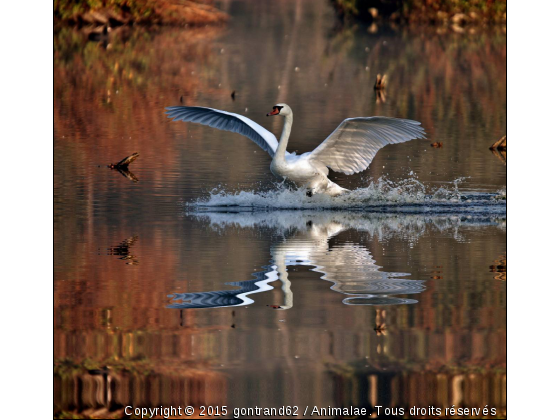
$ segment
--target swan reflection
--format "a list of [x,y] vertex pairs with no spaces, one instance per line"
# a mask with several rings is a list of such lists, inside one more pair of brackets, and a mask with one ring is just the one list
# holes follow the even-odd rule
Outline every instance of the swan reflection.
[[422,231],[425,227],[414,217],[384,217],[337,212],[290,211],[241,213],[210,212],[194,214],[196,218],[209,220],[210,225],[218,229],[229,226],[264,228],[273,228],[280,234],[270,247],[271,263],[261,271],[253,274],[254,280],[224,283],[238,289],[190,293],[181,293],[170,295],[173,301],[169,308],[205,308],[247,305],[254,302],[251,295],[272,290],[278,280],[283,293],[283,303],[274,307],[278,309],[289,309],[295,304],[287,269],[290,266],[310,266],[312,271],[322,273],[321,279],[333,282],[331,289],[347,296],[341,300],[346,305],[389,305],[418,303],[413,299],[395,296],[421,293],[425,288],[423,281],[404,279],[411,274],[402,272],[386,272],[378,265],[368,249],[362,243],[350,242],[331,246],[328,241],[348,229],[364,230],[381,238],[393,231],[411,230]]

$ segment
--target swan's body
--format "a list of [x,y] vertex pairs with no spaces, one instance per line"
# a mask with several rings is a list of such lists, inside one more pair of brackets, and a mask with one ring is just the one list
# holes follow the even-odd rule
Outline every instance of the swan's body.
[[329,169],[349,175],[365,170],[370,164],[378,150],[385,145],[404,142],[417,138],[424,138],[424,130],[417,121],[384,117],[351,118],[344,120],[334,132],[313,151],[301,155],[291,154],[286,151],[293,120],[293,112],[287,104],[276,104],[268,115],[281,115],[285,117],[284,127],[279,142],[273,134],[255,122],[244,116],[210,108],[178,106],[166,108],[168,116],[173,119],[198,123],[216,128],[241,134],[249,138],[270,154],[273,159],[270,168],[274,175],[285,180],[289,180],[301,187],[307,188],[309,194],[320,193],[336,196],[347,190],[328,179]]

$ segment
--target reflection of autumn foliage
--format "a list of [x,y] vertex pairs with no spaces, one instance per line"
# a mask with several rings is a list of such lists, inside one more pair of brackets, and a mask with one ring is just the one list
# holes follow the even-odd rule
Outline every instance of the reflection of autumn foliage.
[[[458,121],[460,131],[474,130],[471,126],[473,121],[488,132],[502,133],[505,125],[505,105],[501,99],[505,98],[506,84],[506,35],[490,31],[468,35],[444,33],[428,28],[403,29],[397,34],[386,31],[375,37],[367,54],[366,65],[373,73],[381,71],[388,76],[387,96],[395,102],[399,115],[408,115],[413,111],[415,118],[429,128],[434,138],[444,138],[450,134],[444,130],[451,128],[451,124],[434,124],[434,119],[448,118]],[[358,54],[356,50],[362,43],[355,41],[361,35],[357,33],[358,27],[349,27],[334,33],[328,52],[333,66],[331,71],[337,70],[337,64],[343,59],[342,54],[349,56]],[[370,73],[357,74],[359,80],[358,86],[372,85]],[[496,115],[503,115],[504,120],[491,119]],[[385,105],[381,104],[375,110],[383,110]]]
[[[164,35],[143,30],[122,27],[107,46],[92,42],[84,43],[84,34],[76,30],[66,29],[55,35],[55,47],[54,62],[55,132],[63,133],[71,131],[77,138],[104,137],[110,131],[123,136],[140,127],[153,127],[146,118],[161,117],[162,112],[153,113],[155,107],[160,111],[164,106],[158,101],[161,90],[176,92],[177,97],[195,95],[204,81],[197,76],[193,78],[194,64],[205,66],[211,62],[209,43],[204,41],[216,34],[216,29],[201,29],[186,31],[166,31]],[[158,141],[157,132],[153,132],[153,141]],[[117,123],[126,120],[126,125]],[[119,125],[124,129],[118,130]]]
[[[324,79],[343,73],[351,76],[352,82],[348,87],[353,91],[344,102],[332,101],[325,103],[325,115],[340,114],[340,108],[370,108],[371,115],[389,115],[415,119],[422,122],[428,133],[430,142],[444,142],[446,156],[462,156],[454,164],[457,175],[470,174],[481,180],[497,180],[504,171],[495,165],[480,165],[480,160],[473,158],[480,148],[486,149],[492,140],[503,136],[506,126],[506,35],[498,29],[477,30],[475,34],[456,34],[446,30],[441,31],[435,28],[403,28],[397,32],[385,27],[372,37],[362,33],[359,26],[342,28],[334,32],[325,53],[323,67]],[[427,164],[419,168],[418,175],[423,181],[437,180],[438,176],[431,176],[435,169],[445,164],[440,155],[431,152],[425,160]],[[379,100],[373,92],[374,78],[377,73],[387,74],[388,80],[383,100]],[[355,99],[363,101],[365,97],[358,89],[371,89],[372,95],[369,104],[356,105]],[[348,64],[354,56],[357,60],[364,56],[364,65],[358,70]],[[371,167],[381,176],[375,160]],[[369,45],[367,52],[363,51],[363,44]],[[460,141],[447,141],[452,138]]]
[[54,0],[54,17],[55,23],[59,22],[85,24],[104,24],[109,23],[118,25],[136,23],[151,24],[182,25],[186,24],[199,25],[221,23],[227,19],[227,15],[210,5],[208,0],[75,0]]
[[[500,33],[456,34],[424,30],[384,31],[373,35],[355,28],[345,28],[328,36],[332,15],[309,12],[320,4],[295,3],[308,12],[291,15],[291,2],[258,2],[250,7],[270,8],[287,22],[270,32],[270,21],[253,16],[250,31],[237,29],[242,47],[217,59],[223,40],[214,41],[221,29],[167,30],[121,27],[100,43],[87,42],[87,34],[70,28],[54,34],[54,128],[55,132],[54,207],[55,279],[54,358],[73,371],[55,368],[55,408],[83,413],[104,406],[109,381],[114,408],[125,403],[152,406],[192,403],[223,404],[227,390],[239,406],[254,403],[253,395],[282,395],[293,404],[304,404],[304,388],[317,404],[330,403],[333,390],[325,379],[325,365],[368,357],[363,373],[356,370],[348,382],[354,384],[378,372],[365,367],[393,366],[393,381],[383,383],[416,396],[419,405],[429,397],[415,392],[437,381],[438,396],[451,388],[474,395],[463,400],[471,404],[487,401],[487,392],[502,393],[505,361],[505,292],[501,281],[486,289],[483,282],[444,283],[461,277],[461,272],[482,273],[490,278],[487,259],[479,268],[480,254],[493,256],[505,240],[505,232],[486,236],[475,246],[454,247],[452,240],[423,241],[417,247],[394,252],[410,255],[410,267],[430,267],[425,278],[431,283],[416,305],[388,309],[381,314],[370,306],[348,310],[325,282],[309,272],[293,284],[299,300],[292,311],[272,313],[297,319],[298,323],[276,323],[258,310],[268,310],[262,301],[247,310],[180,311],[167,309],[169,293],[209,290],[225,281],[245,280],[270,258],[268,236],[235,230],[215,237],[178,216],[187,178],[196,186],[216,172],[230,183],[259,180],[269,165],[250,142],[194,125],[170,124],[163,113],[165,105],[204,104],[238,112],[248,106],[266,106],[282,100],[297,104],[307,122],[294,127],[294,147],[306,151],[317,145],[317,133],[308,127],[320,127],[325,137],[344,117],[362,115],[387,115],[420,119],[434,141],[445,141],[445,147],[433,153],[432,167],[421,168],[420,179],[430,180],[432,168],[443,164],[444,153],[465,158],[452,167],[461,175],[472,174],[490,179],[502,165],[475,168],[477,146],[487,155],[488,140],[502,137],[505,124],[505,35]],[[105,166],[137,150],[142,156],[132,167],[140,182],[131,182]],[[388,85],[378,103],[373,88],[376,73],[388,74]],[[107,252],[122,257],[134,256],[140,265],[127,265]],[[234,373],[227,385],[219,369],[222,363]],[[341,394],[357,395],[364,387],[342,387]],[[108,378],[86,371],[109,366]],[[268,294],[271,304],[281,300],[279,287]],[[189,153],[205,163],[192,170]],[[388,271],[403,271],[389,261],[380,261]],[[305,363],[305,374],[293,363],[295,354]],[[384,253],[380,245],[369,246],[378,260]],[[485,383],[481,397],[469,383]],[[318,292],[296,290],[314,282]],[[345,95],[326,88],[338,82]],[[225,163],[223,148],[238,165]],[[291,39],[309,39],[304,49]],[[230,96],[233,89],[239,90],[234,104]]]
[[[55,368],[54,383],[55,392],[54,397],[55,406],[54,413],[55,418],[76,418],[64,416],[76,414],[89,418],[125,418],[124,406],[132,405],[136,407],[184,406],[187,398],[189,404],[197,407],[201,405],[222,405],[227,395],[226,379],[223,375],[199,367],[159,364],[146,367],[142,362],[130,361],[123,363],[117,369],[110,367],[99,373],[91,370],[86,373],[84,365],[75,365],[69,360],[64,360]],[[72,364],[75,369],[61,369],[60,364],[68,366]]]
[[[498,418],[504,418],[506,414],[506,374],[505,369],[497,371],[486,371],[480,368],[464,369],[452,366],[437,370],[426,369],[421,371],[410,371],[402,372],[384,368],[380,369],[370,368],[355,372],[354,367],[344,366],[333,366],[331,369],[337,385],[338,407],[356,406],[369,407],[375,413],[375,406],[404,408],[406,414],[403,418],[450,418],[449,413],[446,417],[444,410],[452,406],[481,409],[487,406],[488,412],[495,408]],[[408,416],[412,407],[421,408],[435,407],[441,409],[441,416],[427,415]]]
[[[169,30],[163,35],[156,30],[121,27],[104,43],[87,42],[87,33],[67,28],[55,34],[54,73],[54,127],[57,144],[55,155],[55,185],[54,220],[58,267],[56,275],[55,302],[56,359],[72,360],[79,370],[69,375],[55,374],[55,407],[88,415],[87,410],[103,407],[103,378],[79,371],[87,357],[97,363],[116,356],[118,360],[135,360],[151,353],[144,346],[152,341],[141,332],[143,328],[178,325],[179,313],[165,310],[165,296],[174,288],[170,284],[176,276],[177,255],[164,245],[167,239],[163,226],[138,229],[133,215],[124,211],[123,200],[147,214],[155,212],[154,206],[137,199],[131,190],[111,194],[122,178],[105,167],[136,150],[141,150],[143,158],[155,168],[150,181],[157,184],[168,170],[167,165],[176,159],[175,146],[166,144],[170,136],[163,111],[167,101],[176,101],[182,94],[187,102],[201,89],[207,90],[207,78],[212,76],[210,41],[220,29]],[[125,372],[111,373],[112,404],[117,407],[130,400],[130,390],[144,387],[146,383],[159,383],[178,390],[183,382],[196,402],[218,403],[224,392],[209,396],[198,391],[205,382],[220,387],[220,375],[206,370],[197,358],[197,365],[187,365],[184,370],[174,363],[175,371],[165,370],[165,363],[150,363],[153,373],[145,377]],[[184,340],[179,339],[175,330],[166,338],[158,336],[154,345],[172,349],[171,339],[184,350],[191,344],[193,330],[182,329]],[[137,256],[146,255],[160,264],[139,266],[116,263],[107,253],[134,263],[142,260]],[[138,398],[147,406],[162,404],[166,402],[146,394]],[[100,193],[104,198],[101,205],[106,209],[101,220],[93,218]],[[115,233],[110,228],[112,218],[126,220]],[[192,323],[192,314],[185,314],[183,324]],[[183,395],[174,400],[175,405],[184,403]],[[162,92],[173,95],[173,99],[162,99]],[[129,237],[134,231],[140,231],[139,237]],[[75,394],[74,389],[82,389],[81,394]],[[128,237],[126,241],[114,246],[120,240]],[[97,286],[92,288],[91,278]]]
[[[211,40],[220,30],[213,28],[190,30],[167,30],[163,36],[158,30],[149,31],[144,28],[121,27],[112,37],[108,45],[89,42],[85,33],[67,28],[54,34],[54,130],[56,139],[54,184],[55,188],[54,208],[55,238],[60,266],[72,267],[84,244],[76,244],[76,239],[92,228],[93,204],[99,194],[104,194],[111,214],[119,214],[122,200],[134,200],[138,196],[128,196],[124,193],[111,196],[108,191],[115,191],[115,182],[123,178],[116,174],[109,173],[107,178],[99,177],[102,170],[110,172],[105,165],[128,155],[133,151],[141,151],[144,167],[148,161],[154,171],[151,181],[157,188],[168,171],[170,163],[176,160],[176,143],[169,144],[169,126],[163,113],[164,106],[183,95],[188,100],[202,89],[207,91],[208,77],[212,76]],[[153,205],[148,205],[142,199],[134,203],[146,213],[155,212]],[[128,237],[131,232],[123,230],[122,237]],[[162,99],[162,92],[173,97]]]
[[[454,22],[470,22],[477,23],[491,21],[506,21],[507,0],[470,0],[466,1],[452,0],[394,0],[390,1],[382,0],[330,0],[340,17],[353,17],[369,21],[375,18],[390,18],[395,21],[410,22],[445,23],[450,20]],[[375,8],[373,14],[371,8]]]

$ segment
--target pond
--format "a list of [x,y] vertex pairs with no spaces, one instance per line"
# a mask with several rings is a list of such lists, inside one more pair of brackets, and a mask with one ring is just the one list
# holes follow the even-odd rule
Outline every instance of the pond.
[[[63,28],[54,34],[54,413],[121,413],[125,407],[227,406],[227,418],[233,417],[235,409],[297,407],[297,416],[309,417],[313,408],[365,408],[369,416],[377,406],[408,409],[415,407],[492,407],[499,416],[506,413],[506,154],[487,150],[506,131],[506,35],[500,27],[488,27],[460,33],[431,27],[341,25],[327,1],[250,2],[233,0],[217,4],[232,17],[225,27],[181,28],[120,27],[98,42],[79,29]],[[382,148],[366,171],[350,176],[331,172],[331,179],[354,192],[344,198],[312,197],[276,180],[269,170],[270,157],[251,141],[236,134],[167,119],[163,108],[175,105],[205,106],[242,114],[279,136],[283,121],[264,117],[279,102],[289,103],[295,115],[288,151],[310,152],[347,117],[381,115],[421,121],[428,137]],[[135,152],[141,156],[125,171],[110,170],[107,165]],[[376,74],[387,74],[387,87],[381,91],[373,90]]]

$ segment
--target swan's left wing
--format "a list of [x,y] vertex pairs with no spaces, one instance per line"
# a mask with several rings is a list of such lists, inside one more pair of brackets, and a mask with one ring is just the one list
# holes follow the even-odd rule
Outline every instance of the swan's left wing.
[[220,110],[203,107],[173,106],[166,108],[166,113],[170,119],[198,123],[222,130],[238,133],[249,138],[273,157],[278,147],[278,142],[275,136],[270,132],[252,120],[244,116]]
[[344,173],[348,175],[363,171],[370,165],[377,152],[386,145],[405,142],[417,138],[425,138],[425,133],[419,122],[411,120],[386,117],[361,117],[357,118],[350,118],[343,121],[336,130],[313,151],[309,155],[310,160],[321,163],[335,171]]

